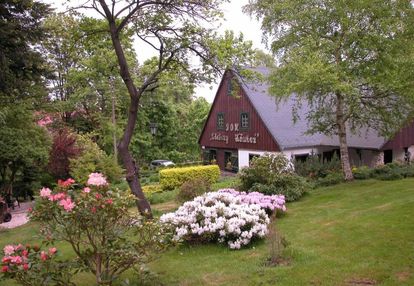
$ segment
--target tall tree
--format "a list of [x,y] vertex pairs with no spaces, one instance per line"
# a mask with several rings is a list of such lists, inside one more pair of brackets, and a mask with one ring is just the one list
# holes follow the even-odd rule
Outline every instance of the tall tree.
[[17,103],[22,100],[28,100],[32,103],[36,103],[33,99],[41,95],[45,95],[43,77],[46,71],[46,67],[44,59],[39,51],[39,43],[45,38],[45,31],[42,25],[44,19],[48,14],[50,10],[47,5],[37,1],[29,0],[13,1],[15,0],[5,0],[0,2],[0,109],[5,107],[6,104]]
[[297,104],[293,110],[296,120],[300,106],[306,100],[311,110],[306,114],[310,127],[309,133],[320,132],[331,135],[337,135],[339,139],[341,159],[345,180],[353,180],[348,154],[347,133],[360,131],[361,128],[372,127],[376,129],[383,135],[391,134],[411,117],[413,108],[411,91],[414,86],[413,42],[414,10],[410,0],[361,0],[357,1],[305,0],[251,0],[244,10],[262,20],[262,27],[265,37],[280,63],[271,76],[271,92],[281,100],[297,93]]
[[[128,90],[130,98],[127,123],[122,137],[118,145],[119,155],[123,162],[126,169],[126,177],[132,192],[137,196],[137,207],[142,214],[152,217],[151,208],[142,191],[139,180],[139,169],[130,152],[129,147],[134,131],[142,97],[148,91],[157,87],[158,79],[163,72],[179,67],[188,72],[195,83],[201,80],[212,80],[224,68],[238,64],[238,60],[247,58],[251,55],[249,51],[252,43],[245,43],[231,33],[227,33],[224,37],[219,38],[212,30],[204,27],[217,22],[221,15],[219,5],[226,0],[183,0],[161,1],[139,0],[124,1],[106,0],[94,1],[90,0],[78,8],[93,9],[107,21],[112,42],[118,61],[120,74]],[[133,76],[134,72],[128,64],[120,37],[122,31],[128,27],[134,29],[138,38],[148,46],[153,48],[158,55],[158,64],[148,75],[140,80],[134,80]],[[198,56],[201,62],[198,66],[190,67],[191,54]]]

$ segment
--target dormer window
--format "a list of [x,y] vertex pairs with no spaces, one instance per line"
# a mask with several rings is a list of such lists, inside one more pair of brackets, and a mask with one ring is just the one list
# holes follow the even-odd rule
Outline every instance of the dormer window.
[[240,116],[240,125],[241,129],[249,129],[249,114],[246,112],[242,112]]
[[225,122],[224,113],[218,113],[217,116],[217,129],[220,130],[224,130],[225,128]]

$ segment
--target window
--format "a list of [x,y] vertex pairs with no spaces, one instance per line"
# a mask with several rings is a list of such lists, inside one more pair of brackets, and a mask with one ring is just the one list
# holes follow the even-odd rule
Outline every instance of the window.
[[224,130],[225,126],[225,122],[224,113],[218,113],[217,116],[217,129],[220,130]]
[[245,112],[242,112],[240,116],[240,125],[241,129],[248,129],[249,127],[249,114]]
[[227,95],[230,96],[232,95],[233,85],[232,79],[233,78],[229,77],[227,83]]

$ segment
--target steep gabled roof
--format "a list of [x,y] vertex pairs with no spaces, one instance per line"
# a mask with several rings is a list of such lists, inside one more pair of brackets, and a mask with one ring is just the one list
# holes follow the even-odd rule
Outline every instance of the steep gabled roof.
[[[286,100],[277,104],[275,98],[271,96],[268,91],[270,85],[265,81],[250,82],[238,77],[238,81],[269,131],[280,146],[281,150],[304,147],[321,146],[339,146],[339,141],[337,136],[330,137],[320,133],[312,135],[305,134],[308,129],[308,124],[306,119],[306,115],[309,111],[309,107],[304,101],[298,113],[299,118],[294,124],[292,111],[295,101],[295,94]],[[360,130],[360,135],[348,132],[347,141],[349,147],[372,149],[380,149],[386,141],[384,137],[379,136],[375,130],[371,129]],[[265,77],[269,76],[270,71],[265,67],[251,69],[260,73]]]

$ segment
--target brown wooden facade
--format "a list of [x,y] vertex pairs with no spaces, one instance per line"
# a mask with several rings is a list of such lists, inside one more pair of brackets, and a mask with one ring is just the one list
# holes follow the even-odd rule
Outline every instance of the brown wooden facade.
[[407,148],[413,145],[414,145],[414,120],[413,122],[400,130],[395,136],[382,147],[382,150],[395,149],[402,149]]
[[[228,159],[228,155],[230,152],[233,156],[237,156],[237,150],[241,149],[256,150],[265,150],[269,152],[276,152],[280,150],[278,145],[270,133],[244,91],[237,84],[235,80],[231,80],[233,75],[231,71],[227,71],[222,79],[202,133],[199,139],[199,143],[205,151],[210,151],[215,152],[217,162],[221,169],[225,169]],[[248,128],[242,128],[242,116],[246,117],[247,114],[248,120]],[[218,116],[224,117],[224,125],[218,126]]]

